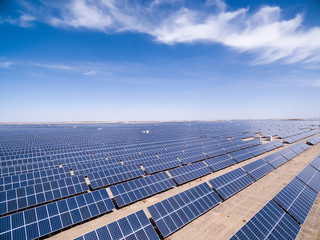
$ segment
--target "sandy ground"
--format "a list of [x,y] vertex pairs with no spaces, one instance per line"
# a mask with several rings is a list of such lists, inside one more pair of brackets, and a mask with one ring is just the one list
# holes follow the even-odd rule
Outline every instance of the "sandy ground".
[[[269,201],[309,163],[320,153],[320,143],[317,146],[311,147],[306,151],[267,175],[240,192],[198,218],[167,238],[171,240],[206,239],[228,239],[235,233],[256,213]],[[147,210],[147,207],[199,184],[221,175],[225,173],[284,148],[280,148],[243,162],[211,174],[196,180],[174,188],[146,199],[117,210],[63,231],[50,237],[50,239],[72,239],[119,219],[139,210],[143,209],[148,216],[151,217]],[[297,239],[320,239],[320,198],[318,197],[317,201],[310,213]]]

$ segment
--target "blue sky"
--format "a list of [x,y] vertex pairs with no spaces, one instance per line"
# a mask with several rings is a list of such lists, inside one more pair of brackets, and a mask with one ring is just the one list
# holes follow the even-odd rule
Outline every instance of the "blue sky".
[[135,1],[115,0],[13,1],[5,0],[0,3],[0,122],[47,121],[188,120],[267,118],[320,118],[320,1],[231,1],[210,0],[204,1],[165,0]]

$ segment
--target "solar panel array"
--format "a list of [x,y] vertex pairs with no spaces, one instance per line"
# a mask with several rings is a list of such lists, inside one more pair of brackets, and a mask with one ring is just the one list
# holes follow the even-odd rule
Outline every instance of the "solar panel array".
[[202,162],[198,162],[198,163],[191,164],[186,166],[180,167],[169,171],[170,174],[173,178],[179,185],[190,181],[206,175],[212,172],[208,166]]
[[304,170],[300,172],[297,176],[298,180],[299,179],[317,193],[319,193],[320,191],[320,171],[319,171],[310,165],[308,165],[308,166],[304,168]]
[[257,180],[264,176],[270,172],[274,170],[274,168],[269,164],[262,159],[259,159],[242,167],[254,180]]
[[124,183],[109,187],[118,206],[120,207],[142,199],[163,191],[171,188],[176,185],[170,177],[165,173],[159,173],[157,174],[138,179],[129,181]]
[[232,237],[231,236],[230,240],[256,240],[263,239],[294,240],[298,234],[300,230],[300,225],[296,222],[283,210],[272,200],[267,204],[253,217]]
[[160,231],[163,237],[167,237],[171,234],[187,224],[204,213],[219,204],[221,200],[217,194],[209,187],[207,183],[204,183],[197,186],[164,200],[153,205],[147,208]]
[[281,239],[285,240],[290,239],[296,239],[301,227],[300,225],[304,223],[319,193],[320,179],[319,175],[320,171],[319,171],[311,165],[319,162],[319,155],[308,165],[287,185],[266,205],[240,229],[235,235],[231,237],[231,240],[244,239]]
[[317,136],[312,137],[307,140],[307,143],[311,145],[315,145],[319,143],[320,141],[320,135],[315,135]]
[[290,160],[296,156],[309,148],[309,147],[306,143],[300,142],[298,143],[297,143],[288,147],[277,152],[269,155],[263,158],[264,160],[270,164],[275,168],[277,168],[286,162]]
[[292,136],[288,137],[284,139],[285,142],[290,143],[290,144],[300,140],[311,136],[320,132],[319,129],[316,129],[308,132],[306,132]]
[[320,171],[320,155],[318,155],[310,164],[310,165],[319,171]]
[[8,190],[21,187],[26,186],[37,184],[60,179],[63,178],[71,177],[71,174],[69,168],[65,167],[61,168],[55,168],[44,170],[38,171],[34,171],[29,173],[25,173],[3,177],[0,177],[0,191]]
[[88,176],[91,186],[93,189],[97,189],[103,187],[109,186],[113,184],[136,178],[145,175],[145,174],[139,165],[133,164],[135,165],[122,166],[114,168],[112,168],[97,172],[89,173]]
[[76,240],[104,240],[108,239],[113,240],[128,239],[154,240],[158,240],[159,238],[146,215],[142,210],[137,212],[120,219],[100,228],[97,229],[75,239]]
[[[1,161],[0,174],[0,239],[26,239],[39,238],[113,210],[114,206],[105,188],[109,186],[117,206],[121,207],[163,191],[187,182],[283,146],[279,140],[263,144],[258,139],[248,140],[258,132],[289,137],[296,135],[310,133],[314,130],[308,125],[298,122],[282,131],[284,126],[282,122],[263,122],[262,123],[234,121],[233,122],[201,123],[178,123],[111,125],[105,124],[103,130],[94,124],[75,127],[67,124],[55,125],[25,125],[9,127],[0,125],[0,157]],[[223,201],[206,182],[161,202],[168,214],[162,212],[157,225],[163,235],[170,234]],[[211,180],[216,191],[225,199],[233,195],[273,169],[273,165],[264,158]],[[83,239],[101,239],[109,236],[113,239],[157,239],[158,237],[149,221],[139,228],[132,229],[137,221],[129,222],[129,216],[123,220],[119,220],[110,225],[82,236]],[[280,151],[279,155],[285,162],[307,149],[306,144],[300,143]],[[318,174],[314,174],[310,179],[302,172],[299,179],[305,182],[313,191],[317,191]],[[316,159],[312,166],[315,170],[319,165]],[[149,129],[147,135],[145,129]]]
[[250,176],[244,171],[240,168],[233,170],[209,181],[209,182],[217,192],[221,195],[224,200],[230,197],[243,189],[254,182],[254,179]]
[[274,201],[276,201],[279,205],[293,216],[299,223],[303,224],[307,216],[317,197],[317,193],[313,191],[306,185],[299,180],[300,179],[295,178],[283,189],[274,197]]
[[97,191],[92,192],[66,199],[44,205],[0,218],[0,239],[32,239],[41,237],[65,228],[91,218],[110,211],[115,208],[106,190],[102,189]]
[[56,200],[66,197],[85,192],[85,191],[89,190],[88,185],[87,185],[83,176],[66,178],[43,183],[4,191],[0,192],[0,215],[18,210]]

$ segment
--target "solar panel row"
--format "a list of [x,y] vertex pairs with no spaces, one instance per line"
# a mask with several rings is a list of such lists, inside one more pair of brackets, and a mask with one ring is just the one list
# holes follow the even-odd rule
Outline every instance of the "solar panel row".
[[320,171],[319,171],[310,165],[309,165],[303,169],[297,176],[298,180],[299,179],[313,190],[317,193],[319,193],[320,191]]
[[289,240],[294,240],[298,234],[300,230],[300,225],[296,222],[283,210],[272,200],[268,203],[238,231],[235,235],[230,238],[230,240],[259,240],[266,239]]
[[320,141],[320,135],[317,135],[313,137],[308,139],[307,142],[307,143],[311,145],[315,145],[319,143]]
[[283,146],[283,143],[279,141],[273,141],[268,143],[252,147],[247,149],[234,152],[229,154],[225,154],[217,157],[211,158],[205,161],[205,162],[213,171],[217,171],[240,162],[267,152]]
[[89,173],[88,176],[92,188],[95,189],[115,184],[116,183],[123,182],[123,181],[132,179],[145,175],[145,174],[139,165],[134,164],[134,165],[123,166],[114,168],[92,173]]
[[173,168],[180,166],[182,166],[181,165],[180,161],[176,158],[159,157],[161,158],[157,160],[146,161],[142,163],[142,165],[147,173],[150,174]]
[[21,187],[26,186],[37,184],[60,179],[63,178],[71,177],[71,174],[69,168],[65,167],[63,168],[58,168],[48,169],[40,171],[35,171],[33,172],[20,174],[16,175],[12,175],[4,177],[0,177],[0,191],[8,190]]
[[318,133],[320,132],[319,128],[314,130],[302,133],[289,137],[285,138],[284,141],[290,144],[292,143],[308,137]]
[[65,197],[70,196],[87,191],[89,189],[83,176],[73,176],[75,177],[66,178],[43,183],[19,188],[0,192],[0,214],[3,215],[3,214],[33,206],[60,199]]
[[318,155],[310,164],[310,165],[319,171],[320,171],[320,155]]
[[262,159],[259,159],[242,167],[250,176],[254,178],[254,180],[257,180],[264,176],[270,172],[274,170],[274,168],[269,164]]
[[142,199],[171,188],[176,185],[171,178],[165,173],[159,173],[154,175],[149,176],[130,181],[110,187],[110,189],[118,206],[120,207]]
[[254,182],[254,179],[251,177],[245,172],[240,168],[239,168],[232,171],[226,173],[220,176],[209,181],[209,182],[213,187],[220,195],[225,200],[243,189]]
[[73,197],[20,212],[16,213],[0,218],[0,239],[14,240],[19,239],[33,239],[41,237],[81,222],[104,213],[111,211],[111,210],[115,208],[105,189],[100,190]]
[[274,201],[276,202],[292,216],[301,224],[303,224],[317,197],[317,193],[310,188],[298,179],[295,178],[284,188],[274,197]]
[[149,220],[143,211],[144,210],[139,211],[134,213],[111,223],[107,225],[90,232],[86,234],[76,238],[75,240],[120,240],[124,239],[129,240],[138,240],[136,239],[145,240],[158,240],[159,238],[151,224]]
[[217,194],[211,189],[207,183],[204,183],[197,186],[187,190],[155,204],[147,208],[160,231],[163,237],[167,237],[171,234],[187,224],[204,213],[219,204],[221,200]]
[[177,168],[169,171],[170,174],[178,184],[179,185],[190,181],[206,175],[212,172],[208,166],[203,162],[198,162],[192,164]]
[[320,163],[319,155],[307,166],[287,185],[266,205],[240,229],[230,240],[261,239],[281,239],[285,240],[290,239],[296,239],[301,227],[298,225],[304,223],[318,195],[320,187],[320,178],[319,176],[320,172],[311,165],[314,163]]

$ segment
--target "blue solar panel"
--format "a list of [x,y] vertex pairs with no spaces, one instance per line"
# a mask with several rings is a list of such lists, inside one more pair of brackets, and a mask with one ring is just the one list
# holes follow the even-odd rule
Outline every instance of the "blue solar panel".
[[269,164],[262,159],[259,159],[242,167],[248,174],[256,180],[257,180],[264,176],[273,170],[274,168]]
[[179,185],[190,181],[206,175],[212,172],[208,166],[206,166],[203,162],[200,162],[177,168],[169,171],[169,172],[174,179]]
[[32,185],[46,182],[56,180],[63,178],[71,177],[71,174],[69,168],[65,167],[63,168],[56,168],[48,169],[40,171],[35,171],[33,172],[20,174],[16,175],[12,175],[4,177],[0,177],[0,191],[8,190],[21,187],[28,186]]
[[309,165],[303,169],[297,176],[297,178],[298,178],[312,189],[316,192],[319,193],[320,191],[320,172],[314,168],[310,165]]
[[265,145],[264,143],[263,145],[255,146],[247,150],[251,151],[250,152],[254,157],[262,154],[266,152],[266,150],[261,146]]
[[118,206],[120,207],[139,200],[155,194],[171,188],[175,185],[174,181],[165,173],[159,173],[157,174],[138,179],[127,182],[110,187],[110,189]]
[[8,213],[14,211],[41,204],[51,201],[60,199],[65,197],[70,196],[87,191],[89,189],[83,176],[73,176],[75,177],[61,179],[43,183],[4,191],[0,193],[1,198],[0,207],[0,214]]
[[264,206],[261,210],[244,225],[230,240],[258,240],[266,239],[289,240],[295,240],[301,228],[299,224],[295,221],[272,200]]
[[310,165],[319,171],[320,171],[320,155],[316,157],[310,164]]
[[291,148],[287,148],[285,149],[284,149],[278,152],[279,153],[285,158],[288,160],[290,160],[294,158],[294,157],[298,155],[298,154],[294,152]]
[[209,187],[207,183],[204,183],[197,186],[176,195],[155,204],[147,208],[150,213],[161,233],[164,238],[168,236],[179,229],[195,219],[207,211],[219,204],[221,200],[217,194]]
[[213,171],[217,171],[227,167],[233,165],[237,163],[234,159],[227,154],[226,154],[206,160],[205,162]]
[[218,146],[212,146],[214,147],[206,146],[204,150],[203,150],[208,157],[214,157],[225,154],[226,153],[225,150],[224,150]]
[[235,161],[240,162],[244,161],[253,157],[253,154],[248,151],[250,150],[245,149],[243,150],[242,150],[230,153],[229,154]]
[[178,159],[166,158],[162,157],[160,158],[161,159],[149,161],[151,160],[145,161],[142,164],[142,165],[147,173],[150,174],[161,171],[181,166],[181,164]]
[[107,225],[90,232],[86,234],[76,238],[75,240],[107,240],[105,239],[114,240],[126,239],[139,240],[158,240],[159,238],[146,215],[142,210],[137,212],[120,219]]
[[206,155],[200,150],[185,150],[184,152],[179,154],[178,157],[180,161],[184,164],[186,164],[199,161],[205,159],[206,157]]
[[320,135],[317,135],[307,140],[308,143],[312,145],[315,145],[319,143],[320,141]]
[[100,190],[95,191],[44,205],[13,214],[0,218],[0,224],[1,228],[0,233],[0,240],[5,236],[10,236],[4,239],[20,239],[15,234],[26,232],[26,238],[20,237],[23,239],[31,239],[40,237],[54,232],[78,223],[99,215],[110,211],[115,208],[105,188]]
[[139,165],[135,164],[133,165],[123,166],[115,168],[113,168],[101,171],[88,174],[88,176],[92,188],[95,189],[106,186],[132,179],[145,175],[145,174]]
[[226,199],[230,197],[236,193],[240,191],[249,185],[254,182],[253,178],[251,177],[245,172],[242,169],[238,168],[238,169],[233,170],[209,181],[209,182],[217,192],[221,195],[223,199]]
[[274,154],[269,155],[263,158],[263,160],[264,160],[270,164],[275,168],[277,168],[287,162],[287,159],[282,156],[278,153],[274,153]]
[[317,194],[297,178],[295,178],[284,188],[274,197],[274,201],[275,201],[300,223],[303,224],[317,197]]

